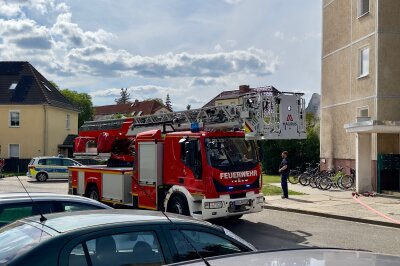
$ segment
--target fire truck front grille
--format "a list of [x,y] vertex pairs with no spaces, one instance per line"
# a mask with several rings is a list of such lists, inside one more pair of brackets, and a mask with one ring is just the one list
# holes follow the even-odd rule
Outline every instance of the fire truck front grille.
[[246,193],[244,192],[242,193],[230,194],[230,199],[233,199],[242,198],[246,197]]

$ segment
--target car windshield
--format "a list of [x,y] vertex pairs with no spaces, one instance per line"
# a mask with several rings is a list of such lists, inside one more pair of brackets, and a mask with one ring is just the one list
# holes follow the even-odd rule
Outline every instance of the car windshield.
[[246,141],[244,138],[238,137],[231,137],[229,138],[206,138],[205,141],[207,153],[207,158],[209,165],[217,168],[224,167],[235,166],[252,165],[256,164],[258,160],[254,143],[250,141]]
[[26,252],[36,246],[37,244],[51,236],[42,230],[27,224],[19,222],[14,223],[0,229],[0,265],[6,265],[12,260],[16,257]]

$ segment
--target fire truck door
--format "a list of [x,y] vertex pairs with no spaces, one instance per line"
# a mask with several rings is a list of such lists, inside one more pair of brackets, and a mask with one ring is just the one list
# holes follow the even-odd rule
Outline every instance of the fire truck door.
[[158,206],[157,205],[158,200],[157,195],[157,190],[158,186],[162,184],[162,166],[163,162],[162,158],[163,150],[163,143],[147,142],[141,142],[137,144],[139,148],[138,153],[138,179],[140,188],[138,191],[138,208],[152,209],[156,210]]

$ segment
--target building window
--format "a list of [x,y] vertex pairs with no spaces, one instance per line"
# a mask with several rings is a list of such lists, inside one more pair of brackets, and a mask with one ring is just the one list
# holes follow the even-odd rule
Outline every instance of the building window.
[[361,107],[363,108],[359,108],[358,111],[358,116],[361,117],[369,117],[369,112],[368,107]]
[[66,129],[69,130],[70,128],[70,114],[67,114],[66,117]]
[[360,17],[368,13],[369,13],[370,8],[369,1],[370,0],[358,0],[358,17]]
[[43,86],[49,91],[51,91],[51,89],[45,84],[46,83],[42,81]]
[[9,144],[9,157],[12,158],[19,158],[20,156],[20,149],[19,144]]
[[369,73],[369,48],[364,48],[360,50],[359,57],[359,77],[363,77],[368,75]]
[[10,85],[9,90],[15,90],[15,88],[16,88],[18,83],[14,82]]
[[20,125],[20,115],[19,111],[10,111],[10,118],[9,123],[10,121],[9,126],[12,127],[19,127]]

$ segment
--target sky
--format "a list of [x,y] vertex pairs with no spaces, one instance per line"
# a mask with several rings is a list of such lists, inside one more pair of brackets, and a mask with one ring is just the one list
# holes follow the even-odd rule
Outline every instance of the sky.
[[153,98],[165,99],[169,93],[174,110],[184,110],[189,103],[192,108],[199,108],[223,91],[238,89],[239,85],[249,85],[254,88],[272,85],[280,91],[304,92],[307,102],[314,92],[320,93],[322,5],[321,0],[133,0],[89,0],[85,1],[31,0],[0,0],[0,61],[28,61],[49,80],[53,81],[61,87],[90,94],[95,106],[113,104],[120,95],[121,88],[128,88],[131,101]]

